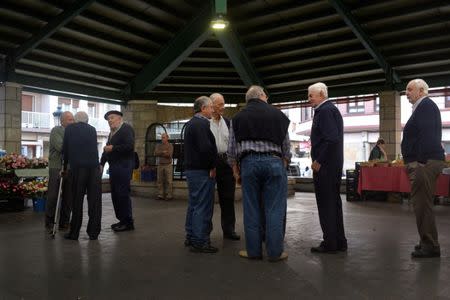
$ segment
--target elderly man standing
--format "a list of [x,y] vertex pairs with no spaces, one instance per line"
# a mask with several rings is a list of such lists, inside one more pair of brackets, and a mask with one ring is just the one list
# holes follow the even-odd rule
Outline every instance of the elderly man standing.
[[262,251],[263,232],[264,225],[262,220],[265,216],[265,237],[266,249],[269,261],[278,261],[288,258],[287,253],[283,251],[284,247],[284,223],[287,206],[287,180],[286,167],[291,157],[288,130],[290,121],[282,112],[267,103],[268,98],[261,86],[251,86],[246,94],[247,105],[231,120],[228,151],[228,160],[233,169],[234,175],[237,181],[241,180],[244,212],[244,221],[246,245],[246,249],[239,252],[240,257],[252,259],[262,259]]
[[169,141],[169,137],[167,133],[161,133],[161,144],[158,144],[155,148],[154,155],[158,158],[157,175],[158,194],[157,197],[158,200],[163,200],[164,198],[167,200],[173,200],[173,188],[172,184],[173,174],[172,160],[173,152],[173,145]]
[[[62,113],[60,120],[61,126],[56,126],[51,130],[49,144],[50,144],[49,157],[49,177],[46,210],[46,215],[45,226],[47,229],[51,229],[54,222],[55,212],[59,189],[60,175],[62,164],[62,153],[64,133],[66,127],[74,122],[74,118],[72,112],[66,111]],[[70,190],[71,182],[68,172],[67,175],[63,178],[62,195],[61,207],[59,223],[59,230],[66,230],[69,228],[72,200],[71,201],[72,194]]]
[[123,114],[119,111],[112,110],[106,113],[104,117],[107,120],[111,130],[108,140],[101,158],[101,164],[103,167],[107,161],[109,164],[109,172],[111,191],[111,195],[116,217],[120,221],[110,226],[116,232],[134,230],[134,222],[132,212],[132,205],[130,195],[130,183],[134,166],[134,150],[135,134],[133,128],[129,125],[123,122]]
[[403,130],[403,139],[401,145],[402,153],[406,168],[411,184],[411,197],[413,204],[420,241],[411,254],[413,258],[417,258],[440,257],[440,248],[433,210],[433,198],[435,190],[436,181],[444,166],[444,150],[441,145],[442,131],[442,125],[440,112],[438,107],[428,96],[428,85],[423,79],[414,79],[409,82],[406,89],[406,95],[410,103],[413,104],[413,111]]
[[314,109],[314,115],[311,132],[311,151],[313,178],[321,228],[323,233],[323,240],[318,247],[311,247],[311,252],[322,253],[335,253],[347,250],[347,241],[345,236],[342,209],[342,203],[340,195],[340,188],[343,164],[343,120],[339,111],[328,99],[328,91],[327,86],[323,83],[319,82],[308,87],[308,95],[309,101]]
[[210,97],[202,96],[195,100],[194,107],[195,116],[185,125],[184,144],[184,153],[185,173],[188,185],[189,195],[185,226],[186,234],[185,246],[190,246],[190,251],[201,253],[215,253],[219,249],[210,245],[210,235],[212,228],[212,221],[214,202],[215,169],[217,156],[217,149],[214,137],[210,129],[210,125],[209,120],[212,115],[212,103]]
[[86,112],[80,111],[75,114],[75,123],[67,127],[65,131],[63,146],[64,162],[64,170],[67,170],[67,164],[69,164],[71,169],[72,177],[73,207],[71,224],[69,233],[64,236],[65,239],[78,240],[80,230],[82,223],[84,196],[87,192],[88,210],[89,219],[87,227],[87,232],[90,240],[97,240],[99,234],[101,230],[101,172],[98,160],[97,137],[96,129],[88,124],[88,116]]
[[225,103],[222,95],[218,93],[215,93],[210,96],[213,106],[213,113],[210,122],[210,128],[215,138],[216,144],[218,151],[218,156],[216,168],[216,176],[217,188],[221,210],[221,223],[224,239],[236,240],[240,240],[240,236],[235,233],[235,210],[234,206],[235,196],[235,180],[233,176],[233,172],[227,161],[227,153],[229,134],[229,125],[230,121],[222,116],[224,111],[224,107]]

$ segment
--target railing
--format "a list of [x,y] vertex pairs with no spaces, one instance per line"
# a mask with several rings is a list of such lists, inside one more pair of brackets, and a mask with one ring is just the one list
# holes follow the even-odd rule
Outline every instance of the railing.
[[50,113],[32,112],[26,111],[22,111],[22,128],[42,128],[47,129],[51,128],[51,120],[53,117]]

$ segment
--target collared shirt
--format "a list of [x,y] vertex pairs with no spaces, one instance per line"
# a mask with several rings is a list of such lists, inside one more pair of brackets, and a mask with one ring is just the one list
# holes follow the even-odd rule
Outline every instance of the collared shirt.
[[110,136],[110,138],[117,132],[119,131],[123,124],[123,121],[122,121],[119,126],[115,130],[111,129]]
[[221,154],[226,153],[228,148],[229,132],[228,127],[223,117],[221,115],[218,123],[215,119],[211,118],[210,121],[210,129],[213,134],[215,138],[217,149],[219,154]]
[[289,162],[292,155],[290,151],[290,144],[289,133],[287,132],[281,147],[269,141],[258,141],[248,140],[242,141],[238,144],[236,141],[232,124],[232,121],[230,121],[229,139],[227,155],[228,159],[228,163],[232,166],[238,161],[240,156],[244,151],[267,152],[276,152],[281,153],[282,157]]
[[324,101],[319,104],[315,107],[314,108],[315,111],[317,109],[326,102],[330,100],[329,99],[325,99]]
[[413,104],[412,108],[412,112],[414,112],[417,107],[424,98],[428,97],[428,95],[425,96],[419,99]]

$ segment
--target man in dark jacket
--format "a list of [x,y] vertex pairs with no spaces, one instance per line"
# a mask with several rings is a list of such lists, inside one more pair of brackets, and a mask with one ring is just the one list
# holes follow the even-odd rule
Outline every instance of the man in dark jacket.
[[406,89],[406,95],[413,107],[413,113],[405,125],[403,133],[403,139],[401,145],[402,154],[406,168],[411,184],[411,199],[413,203],[418,231],[420,238],[420,242],[411,254],[413,258],[440,257],[440,248],[433,210],[433,199],[437,177],[445,166],[444,161],[444,150],[441,145],[442,131],[442,126],[440,112],[437,106],[428,96],[428,86],[426,82],[421,79],[416,79],[409,82]]
[[64,170],[67,170],[67,164],[70,165],[72,180],[72,191],[73,195],[72,216],[70,228],[70,232],[63,237],[72,240],[78,240],[80,229],[82,224],[83,208],[83,201],[85,193],[87,192],[88,210],[89,221],[87,227],[87,232],[91,240],[96,240],[101,230],[101,173],[98,160],[97,135],[95,128],[88,124],[88,116],[85,112],[81,111],[75,114],[74,118],[76,123],[69,125],[65,130],[63,144]]
[[314,109],[314,116],[311,131],[311,154],[314,186],[319,215],[320,223],[323,233],[323,240],[320,245],[311,248],[311,252],[322,253],[334,253],[347,250],[347,241],[345,236],[343,220],[342,205],[340,194],[340,188],[343,164],[343,120],[339,111],[328,99],[328,91],[327,86],[323,83],[319,82],[308,87],[308,95],[309,101]]
[[208,253],[215,253],[219,249],[210,245],[210,233],[212,229],[212,220],[214,201],[215,170],[217,155],[217,149],[214,137],[210,129],[210,125],[209,120],[212,115],[212,103],[210,97],[202,96],[195,100],[194,107],[195,116],[186,124],[184,138],[184,151],[185,173],[188,185],[189,195],[185,226],[186,234],[185,246],[190,246],[191,252]]
[[288,118],[279,110],[267,103],[268,97],[261,86],[251,86],[245,95],[247,103],[244,109],[234,116],[230,125],[229,143],[227,155],[229,163],[232,167],[234,175],[237,181],[241,181],[244,212],[244,225],[246,245],[246,249],[239,252],[240,257],[251,259],[261,259],[263,236],[265,236],[266,251],[269,261],[278,261],[286,259],[288,255],[284,250],[285,221],[287,205],[287,177],[286,168],[291,157],[288,129],[290,122]]
[[104,117],[107,120],[111,130],[108,140],[101,158],[101,162],[102,168],[107,161],[109,164],[109,174],[111,190],[111,196],[116,217],[120,221],[110,226],[116,232],[134,230],[134,222],[132,214],[132,205],[130,195],[130,183],[135,162],[134,153],[134,148],[135,136],[133,128],[129,125],[123,122],[122,113],[114,110],[106,113]]

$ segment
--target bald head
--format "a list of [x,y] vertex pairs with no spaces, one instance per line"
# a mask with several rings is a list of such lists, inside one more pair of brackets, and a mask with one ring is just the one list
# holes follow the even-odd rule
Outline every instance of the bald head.
[[406,88],[406,95],[408,99],[411,104],[415,104],[418,100],[428,95],[428,85],[424,80],[420,79],[414,79],[409,82]]
[[263,101],[267,102],[268,98],[268,97],[261,86],[254,85],[250,87],[246,93],[246,101],[247,101],[251,99],[259,99]]
[[60,119],[61,126],[65,127],[64,128],[73,123],[74,123],[74,118],[73,114],[69,111],[66,111],[61,114]]
[[217,93],[212,93],[214,94],[210,95],[210,99],[212,100],[213,109],[213,113],[212,115],[214,119],[219,120],[221,119],[219,118],[223,115],[224,111],[225,101],[224,103],[224,98],[221,94]]

